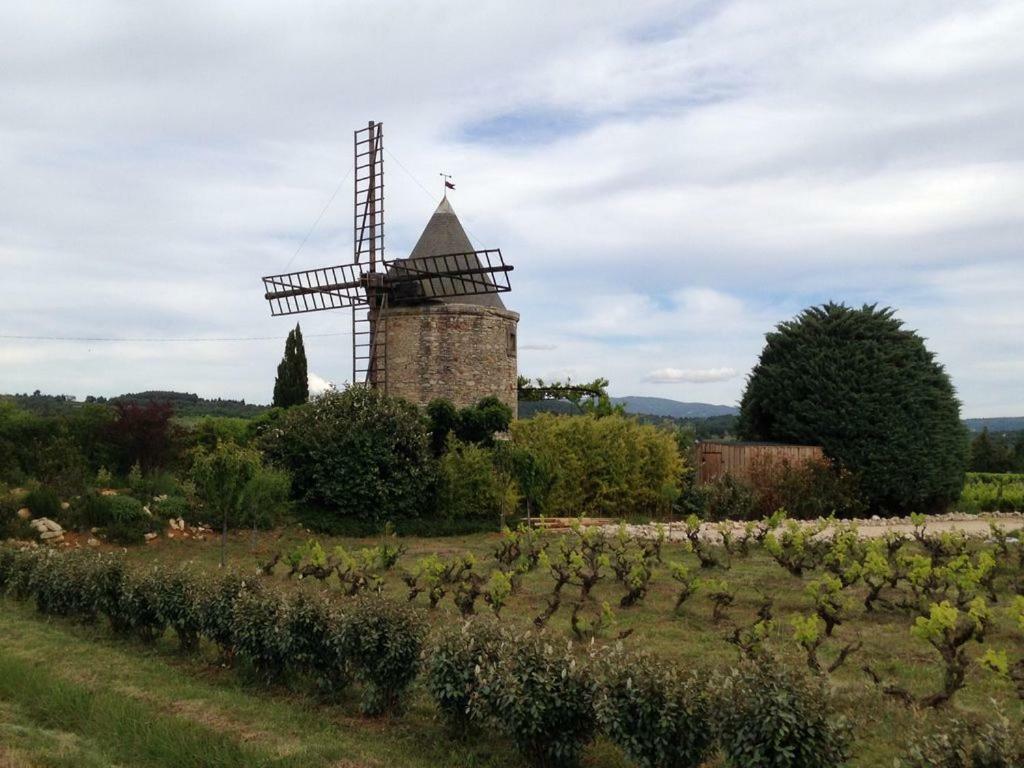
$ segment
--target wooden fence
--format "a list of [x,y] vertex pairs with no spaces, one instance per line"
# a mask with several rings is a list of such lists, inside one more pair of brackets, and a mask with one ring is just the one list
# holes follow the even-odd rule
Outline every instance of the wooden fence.
[[775,461],[785,459],[794,464],[810,460],[824,460],[824,454],[820,446],[746,442],[723,442],[705,441],[697,443],[695,450],[696,455],[697,483],[702,485],[728,475],[738,479],[748,479],[751,463],[757,460]]

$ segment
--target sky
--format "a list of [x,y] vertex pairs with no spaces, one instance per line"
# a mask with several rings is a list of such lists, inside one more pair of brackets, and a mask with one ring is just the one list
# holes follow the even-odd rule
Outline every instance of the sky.
[[[542,1],[326,2],[46,2],[0,4],[0,391],[109,395],[164,388],[268,403],[291,318],[270,318],[259,278],[267,274],[348,262],[352,252],[352,131],[372,119],[384,122],[387,256],[408,254],[441,196],[441,171],[455,177],[450,200],[477,248],[499,247],[515,268],[506,304],[521,314],[519,372],[531,377],[611,380],[610,393],[736,404],[769,329],[811,305],[834,301],[892,306],[948,369],[968,417],[1024,415],[1024,6],[1021,2],[824,0],[762,2]],[[319,385],[351,379],[350,317],[346,311],[301,316],[310,369]]]

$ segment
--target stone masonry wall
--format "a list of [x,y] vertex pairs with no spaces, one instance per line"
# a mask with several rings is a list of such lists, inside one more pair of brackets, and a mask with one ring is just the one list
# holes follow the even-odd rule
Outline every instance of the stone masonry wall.
[[422,406],[437,398],[446,398],[461,408],[475,403],[485,396],[496,396],[517,412],[517,326],[519,315],[511,311],[465,304],[431,304],[408,307],[389,307],[383,311],[383,322],[378,325],[378,333],[386,333],[386,349],[379,363],[386,365],[387,392]]

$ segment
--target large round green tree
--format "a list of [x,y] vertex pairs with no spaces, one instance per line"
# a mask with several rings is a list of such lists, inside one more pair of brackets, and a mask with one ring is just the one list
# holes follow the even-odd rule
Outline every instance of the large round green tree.
[[859,476],[863,491],[875,511],[889,514],[940,510],[957,498],[962,488],[968,453],[967,433],[960,420],[958,401],[948,375],[915,332],[905,329],[892,310],[866,305],[858,309],[832,303],[810,308],[766,335],[766,345],[749,378],[741,403],[739,431],[747,439],[821,445],[828,455]]

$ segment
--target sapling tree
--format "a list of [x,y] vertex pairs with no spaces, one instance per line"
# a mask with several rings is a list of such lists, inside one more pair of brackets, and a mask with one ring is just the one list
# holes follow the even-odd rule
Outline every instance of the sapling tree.
[[847,609],[847,601],[843,594],[843,585],[840,579],[830,574],[825,574],[819,579],[807,584],[806,593],[812,600],[815,613],[824,622],[825,637],[831,637],[835,627],[841,624]]
[[818,651],[827,641],[825,621],[818,614],[811,614],[806,616],[798,615],[792,617],[791,622],[793,629],[793,638],[805,651],[807,659],[807,665],[813,672],[831,674],[844,664],[851,655],[862,648],[862,643],[858,641],[845,644],[841,648],[833,661],[823,667],[818,655]]
[[836,522],[830,541],[823,557],[823,567],[840,580],[843,588],[849,587],[861,580],[863,573],[863,562],[866,555],[867,545],[861,537],[856,525],[852,523],[845,524]]
[[[1012,662],[1006,650],[988,649],[981,660],[982,665],[988,669],[1013,682],[1018,698],[1024,701],[1024,655]],[[1007,612],[1015,627],[1020,633],[1024,633],[1024,596],[1016,596]]]
[[521,525],[514,530],[506,527],[494,552],[494,557],[500,569],[510,577],[513,592],[517,591],[521,583],[522,576],[537,569],[541,554],[549,544],[541,540],[541,532],[525,525]]
[[720,579],[704,579],[700,586],[714,606],[712,618],[716,624],[721,622],[725,617],[725,610],[735,602],[735,593],[727,581]]
[[806,571],[816,569],[821,565],[827,543],[817,538],[829,524],[824,520],[813,526],[802,524],[796,521],[787,521],[780,529],[766,532],[764,539],[764,547],[777,563],[794,576],[802,577]]
[[964,611],[947,601],[930,605],[928,616],[919,616],[910,631],[913,636],[928,643],[939,653],[943,663],[943,683],[940,690],[918,698],[904,688],[891,684],[883,684],[880,678],[868,665],[863,669],[883,691],[909,705],[925,708],[935,708],[944,705],[965,685],[967,672],[971,663],[966,648],[970,642],[982,642],[991,620],[991,615],[985,599],[978,597]]
[[696,515],[690,515],[685,521],[684,533],[691,549],[700,561],[700,568],[709,569],[717,567],[729,569],[729,562],[718,556],[702,534],[701,522]]
[[222,527],[221,546],[221,568],[226,566],[226,546],[229,521],[248,520],[250,515],[256,515],[256,505],[269,503],[287,488],[277,480],[269,480],[266,475],[269,470],[263,466],[261,455],[253,449],[241,447],[229,442],[221,442],[212,450],[198,450],[194,457],[191,478],[200,497],[208,510],[221,520]]
[[699,588],[699,582],[695,573],[688,566],[683,563],[677,562],[670,563],[670,572],[672,579],[680,585],[673,611],[678,612],[682,606]]

